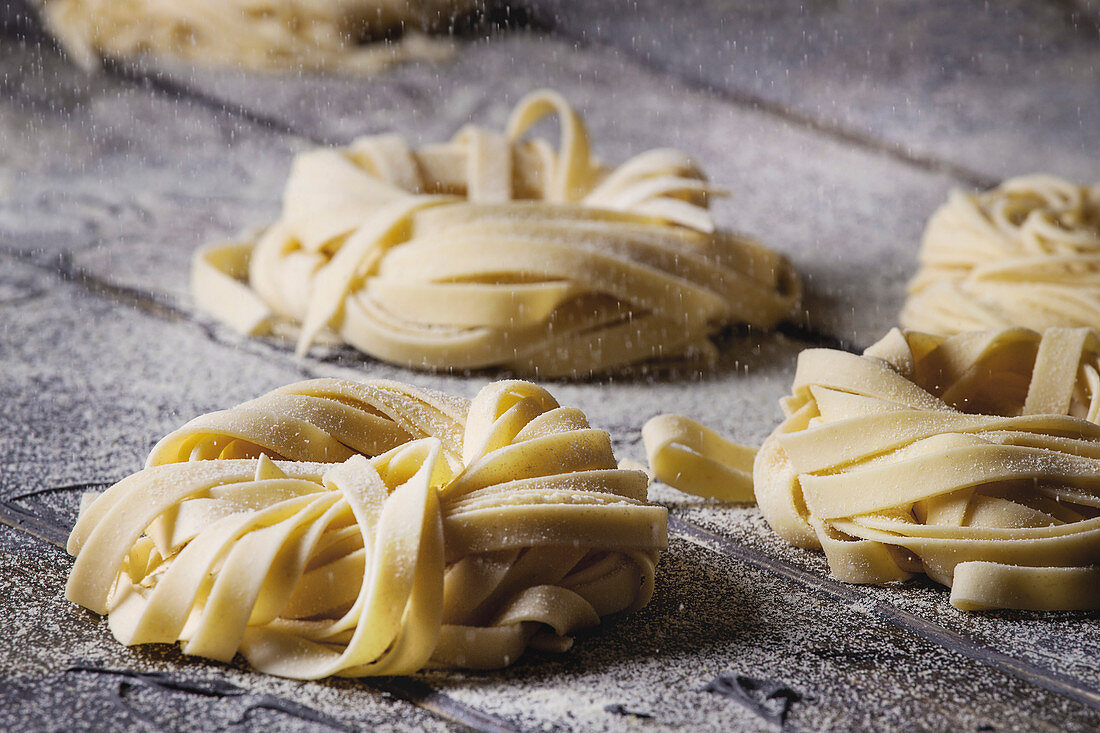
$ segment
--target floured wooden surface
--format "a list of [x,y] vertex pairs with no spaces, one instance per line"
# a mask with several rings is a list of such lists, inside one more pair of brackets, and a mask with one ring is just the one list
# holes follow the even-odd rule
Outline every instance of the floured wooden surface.
[[[1100,180],[1093,125],[1098,98],[1080,93],[1100,57],[1100,40],[1066,35],[1065,18],[1042,5],[1013,4],[1005,17],[1032,19],[1061,81],[1046,66],[1022,75],[1001,120],[968,116],[968,100],[1003,94],[1001,70],[964,64],[939,83],[933,53],[949,40],[928,36],[952,22],[946,9],[864,21],[845,3],[801,10],[801,22],[857,38],[861,29],[896,28],[925,53],[895,77],[882,39],[869,45],[870,61],[849,59],[831,76],[832,45],[815,40],[818,63],[792,62],[795,44],[749,42],[781,37],[790,19],[777,11],[733,11],[713,1],[642,33],[634,24],[661,11],[658,3],[639,3],[637,14],[581,11],[578,3],[556,2],[555,31],[505,34],[463,43],[454,59],[437,67],[413,63],[372,80],[291,78],[143,67],[86,77],[42,44],[0,40],[5,92],[0,102],[0,437],[0,501],[29,531],[55,539],[70,527],[80,493],[136,471],[154,440],[187,419],[307,376],[390,377],[471,396],[494,375],[431,375],[380,364],[345,351],[298,361],[285,346],[241,339],[196,312],[186,290],[188,261],[195,245],[271,219],[292,155],[317,141],[345,142],[360,134],[395,129],[417,142],[446,138],[468,121],[499,126],[519,96],[537,85],[559,88],[585,113],[598,153],[613,164],[650,147],[669,145],[691,152],[733,196],[716,207],[721,224],[753,235],[789,255],[808,281],[810,324],[800,335],[732,335],[724,340],[722,366],[708,374],[656,374],[548,386],[613,434],[619,456],[643,459],[639,430],[649,416],[671,410],[691,415],[744,442],[759,442],[775,425],[799,349],[832,338],[862,348],[894,323],[924,221],[950,188],[1035,167],[1041,150],[1055,173]],[[672,544],[661,564],[657,596],[646,610],[582,637],[567,655],[531,654],[506,671],[483,674],[436,672],[406,681],[292,683],[183,657],[168,647],[125,649],[112,640],[104,622],[63,600],[68,557],[43,539],[0,526],[0,594],[6,618],[0,650],[0,727],[27,730],[97,727],[333,729],[647,729],[772,730],[755,682],[776,681],[792,694],[786,725],[794,729],[1090,730],[1100,726],[1100,635],[1095,614],[963,614],[950,607],[944,589],[922,582],[884,588],[846,587],[828,578],[822,557],[789,547],[770,532],[755,508],[702,502],[657,485],[653,495],[673,509]],[[979,97],[911,96],[911,108],[881,115],[899,90],[939,84],[955,95],[973,87]],[[864,133],[846,136],[803,120],[807,109],[823,109],[822,93],[836,98],[836,119]],[[704,690],[716,675],[748,679],[742,701]],[[758,109],[734,94],[740,79],[759,79],[770,106]],[[1034,38],[1020,51],[998,46],[1003,63],[1034,66]],[[959,18],[952,35],[992,45],[972,19]],[[1046,127],[1020,112],[1020,105],[1062,109]],[[744,44],[734,57],[724,42],[740,33]],[[689,54],[669,50],[689,30]],[[793,69],[786,87],[776,68]],[[906,156],[881,141],[912,148]]]
[[1084,3],[1022,0],[988,3],[965,0],[955,3],[918,0],[901,3],[878,0],[763,4],[705,0],[693,4],[693,12],[669,13],[666,0],[609,0],[594,8],[583,0],[534,0],[538,17],[561,34],[584,42],[626,49],[652,65],[743,103],[767,107],[780,114],[925,166],[951,169],[970,179],[991,180],[1037,171],[1095,181],[1100,130],[1093,122],[1100,62],[1096,50],[1100,35],[1100,12]]

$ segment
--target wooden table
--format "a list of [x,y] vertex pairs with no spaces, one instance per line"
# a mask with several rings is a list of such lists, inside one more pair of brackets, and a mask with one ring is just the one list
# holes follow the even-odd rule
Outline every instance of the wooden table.
[[[293,77],[117,65],[90,76],[71,66],[13,5],[4,10],[0,62],[0,504],[11,527],[0,527],[0,727],[7,730],[133,729],[446,729],[465,726],[479,730],[772,729],[757,681],[774,681],[793,693],[786,727],[799,730],[1094,730],[1100,727],[1100,629],[1096,614],[962,613],[949,606],[945,589],[920,581],[884,588],[847,586],[830,578],[821,555],[790,548],[772,534],[755,508],[709,503],[655,485],[654,496],[671,508],[671,546],[661,561],[656,598],[646,610],[587,634],[565,655],[530,653],[510,669],[492,673],[433,673],[413,678],[299,683],[181,656],[173,647],[123,648],[112,639],[104,621],[66,602],[62,586],[71,561],[60,548],[82,490],[102,487],[137,469],[155,439],[194,415],[236,403],[288,382],[312,376],[391,377],[471,395],[491,377],[417,374],[350,355],[296,360],[284,347],[239,338],[196,311],[187,292],[188,259],[196,246],[274,217],[291,156],[318,143],[343,143],[362,133],[396,130],[418,141],[442,140],[468,121],[500,126],[510,106],[532,87],[557,87],[584,111],[600,156],[612,163],[654,146],[676,146],[696,156],[733,197],[717,204],[718,220],[789,254],[806,279],[812,329],[729,338],[720,369],[688,379],[621,379],[551,384],[552,392],[612,432],[620,455],[641,459],[640,427],[653,413],[683,411],[744,442],[760,441],[776,423],[798,350],[824,342],[864,348],[894,324],[925,219],[953,187],[989,186],[1009,175],[1044,170],[1086,182],[1100,180],[1100,37],[1095,6],[1061,2],[772,3],[532,0],[526,26],[462,41],[448,63],[403,65],[373,79]],[[744,701],[704,689],[721,674],[741,675]]]

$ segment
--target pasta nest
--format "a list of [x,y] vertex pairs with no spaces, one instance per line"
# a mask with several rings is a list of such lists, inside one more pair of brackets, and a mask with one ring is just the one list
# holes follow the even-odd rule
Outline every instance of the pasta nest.
[[[292,166],[280,218],[257,239],[203,248],[194,259],[191,290],[200,305],[244,334],[294,333],[301,354],[325,331],[375,358],[405,366],[431,369],[499,367],[544,377],[598,373],[643,360],[717,354],[708,337],[724,325],[741,323],[769,328],[798,311],[801,285],[786,259],[753,242],[715,229],[706,201],[715,192],[692,161],[676,150],[646,151],[615,170],[606,169],[591,156],[587,132],[578,114],[555,92],[529,94],[513,111],[506,134],[468,125],[448,143],[413,150],[396,135],[363,137],[343,149],[322,149],[298,155]],[[544,140],[523,140],[525,132],[548,114],[559,117],[562,139],[557,152]]]
[[1047,610],[1100,608],[1100,359],[1100,343],[1089,329],[1050,329],[1042,334],[1020,328],[943,336],[895,330],[861,356],[818,348],[801,353],[791,395],[781,402],[787,418],[764,443],[754,462],[756,499],[772,529],[797,546],[823,549],[835,577],[855,584],[903,580],[920,571],[951,588],[951,603],[961,609],[1014,608]]
[[607,432],[591,428],[580,410],[560,406],[548,392],[529,383],[509,380],[488,385],[471,401],[390,381],[355,382],[321,379],[289,385],[235,408],[198,417],[157,443],[144,469],[84,502],[68,550],[77,557],[67,587],[67,598],[109,618],[110,629],[123,645],[182,641],[182,652],[228,662],[239,650],[258,671],[293,678],[406,674],[432,666],[495,668],[513,663],[528,646],[564,652],[575,631],[598,624],[602,616],[641,609],[651,598],[658,552],[666,546],[666,509],[646,502],[648,479],[643,472],[617,469]]
[[1021,326],[1041,331],[1049,327],[1100,327],[1100,185],[1085,188],[1052,176],[1036,175],[1010,179],[994,190],[976,194],[953,192],[948,202],[933,215],[924,234],[920,257],[921,269],[909,285],[909,298],[899,319],[903,327],[935,333],[953,334],[967,331]]
[[[406,58],[438,59],[448,54],[449,48],[416,32],[446,31],[458,18],[477,9],[476,0],[39,0],[45,23],[71,57],[85,68],[95,68],[101,57],[122,58],[145,56],[176,58],[211,66],[238,66],[256,69],[375,71]],[[396,44],[360,44],[364,39],[381,38],[398,28],[411,32]]]

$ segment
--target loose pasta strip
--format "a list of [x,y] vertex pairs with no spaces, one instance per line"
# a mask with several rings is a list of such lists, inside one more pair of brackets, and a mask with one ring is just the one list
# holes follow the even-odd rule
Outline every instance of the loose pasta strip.
[[[1019,328],[941,336],[895,330],[861,356],[827,349],[810,349],[800,355],[792,393],[781,402],[786,418],[758,450],[753,467],[754,495],[771,528],[794,545],[825,551],[833,576],[852,583],[884,583],[922,573],[951,588],[951,604],[963,609],[1014,608],[1049,610],[1100,609],[1100,362],[1100,343],[1090,329],[1050,329],[1042,333]],[[692,439],[695,428],[674,425],[667,417],[647,428],[647,444],[657,476],[676,487],[716,494],[745,458],[715,435],[710,444]],[[687,462],[668,452],[673,444],[690,454]],[[666,468],[677,465],[686,466],[683,477]]]
[[[450,54],[449,46],[424,34],[445,30],[477,7],[476,0],[238,0],[40,0],[44,22],[73,60],[87,68],[95,68],[102,58],[125,59],[150,55],[159,59],[180,59],[201,65],[289,71],[322,70],[371,74],[403,60],[438,60]],[[361,43],[368,38],[381,39],[399,29],[407,32],[399,42]]]
[[1046,174],[1011,179],[991,191],[975,194],[954,192],[927,224],[920,255],[921,268],[909,286],[909,297],[899,320],[905,328],[944,334],[1017,326],[1040,330],[1050,327],[1100,327],[1100,183],[1088,188]]
[[654,478],[683,491],[704,497],[737,502],[750,502],[754,500],[752,474],[756,450],[729,441],[700,423],[678,415],[662,415],[649,420],[643,428],[643,439]]
[[[296,334],[300,354],[327,333],[377,359],[415,368],[436,369],[502,368],[543,377],[587,375],[650,359],[714,358],[713,334],[727,324],[749,324],[767,329],[798,312],[801,284],[785,259],[752,241],[716,230],[706,200],[716,193],[690,158],[675,150],[652,150],[612,170],[594,160],[582,119],[559,94],[543,91],[531,94],[514,109],[506,134],[468,125],[449,142],[413,150],[398,135],[363,137],[345,148],[309,151],[295,159],[285,193],[282,216],[258,238],[201,248],[193,260],[192,291],[199,305],[246,335]],[[542,139],[525,140],[525,132],[547,115],[559,118],[562,139],[557,151]]]
[[666,545],[666,511],[647,502],[646,474],[616,468],[608,433],[590,427],[580,410],[560,406],[548,392],[525,381],[491,383],[471,401],[384,380],[364,383],[322,379],[293,384],[229,410],[201,416],[158,442],[145,467],[85,505],[68,541],[76,558],[67,588],[68,599],[108,617],[113,634],[124,644],[181,642],[183,652],[229,662],[238,651],[259,671],[291,678],[408,674],[427,667],[497,668],[513,663],[528,647],[565,651],[576,631],[599,624],[601,617],[642,608],[651,599],[657,555]]

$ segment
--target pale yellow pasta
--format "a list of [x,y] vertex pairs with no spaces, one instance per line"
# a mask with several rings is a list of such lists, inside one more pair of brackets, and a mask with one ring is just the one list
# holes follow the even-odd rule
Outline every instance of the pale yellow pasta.
[[[861,356],[835,350],[813,349],[801,353],[791,396],[781,402],[786,418],[757,452],[752,475],[757,502],[772,528],[795,546],[824,550],[833,576],[852,583],[884,583],[922,573],[951,588],[951,604],[966,610],[1001,608],[1056,610],[1100,608],[1100,345],[1090,329],[1049,329],[1042,334],[1017,328],[943,336],[895,330]],[[732,463],[728,446],[697,444],[695,462]],[[665,429],[653,445],[692,441],[689,428],[686,438]]]
[[[444,31],[463,15],[477,8],[477,0],[40,0],[45,23],[75,62],[92,69],[102,57],[121,59],[143,56],[184,60],[204,65],[269,69],[306,70],[326,69],[355,72],[374,72],[398,61],[413,59],[439,59],[449,54],[449,47],[424,35],[423,31]],[[379,38],[397,28],[409,31],[399,43],[360,43],[367,38]]]
[[643,439],[651,472],[654,478],[688,493],[727,501],[754,502],[752,472],[756,453],[754,449],[731,442],[699,423],[679,415],[662,415],[649,420],[643,428]]
[[903,327],[942,334],[1016,326],[1040,330],[1050,327],[1100,327],[1100,184],[1088,188],[1046,174],[1010,179],[994,190],[973,194],[956,191],[929,221],[924,235],[920,257],[921,268],[909,286],[909,298],[899,319]]
[[405,674],[430,666],[496,668],[514,662],[528,646],[565,652],[575,631],[598,624],[602,616],[639,609],[651,599],[657,555],[666,544],[666,510],[646,501],[648,476],[616,467],[608,434],[590,427],[580,410],[560,406],[548,392],[528,382],[506,381],[487,385],[472,402],[394,382],[321,379],[289,385],[235,408],[198,417],[156,444],[145,468],[84,505],[68,542],[76,558],[67,587],[67,598],[109,618],[110,629],[122,644],[182,642],[183,652],[228,662],[239,651],[259,671],[292,678]]
[[[750,241],[716,230],[705,203],[714,191],[688,157],[674,150],[651,150],[612,170],[594,160],[582,120],[559,94],[542,90],[527,97],[516,106],[505,134],[469,125],[447,143],[413,150],[395,134],[362,138],[343,149],[323,149],[302,154],[295,160],[284,196],[282,216],[256,240],[209,246],[195,254],[191,289],[199,305],[246,335],[296,334],[300,354],[327,333],[373,357],[409,367],[435,369],[503,368],[544,377],[598,373],[649,359],[716,355],[710,336],[725,325],[741,323],[768,328],[793,315],[799,307],[800,285],[786,259]],[[543,140],[524,140],[524,133],[548,114],[558,116],[562,139],[557,151]]]

